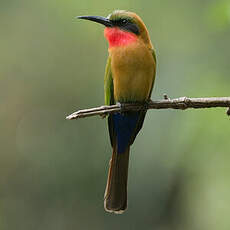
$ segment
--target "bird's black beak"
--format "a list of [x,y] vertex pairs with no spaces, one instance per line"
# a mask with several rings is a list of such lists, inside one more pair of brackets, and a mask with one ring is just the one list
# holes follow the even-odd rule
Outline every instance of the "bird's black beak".
[[101,24],[107,27],[112,27],[113,25],[111,21],[107,18],[99,16],[77,16],[78,19],[83,19],[93,21]]

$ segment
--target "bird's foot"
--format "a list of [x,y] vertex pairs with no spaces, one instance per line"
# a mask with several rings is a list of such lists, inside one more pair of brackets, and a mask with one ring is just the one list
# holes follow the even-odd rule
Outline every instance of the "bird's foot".
[[118,105],[120,108],[120,112],[122,115],[125,111],[125,107],[126,103],[122,103],[118,102],[115,104]]
[[148,100],[144,102],[135,102],[123,103],[117,102],[116,105],[118,105],[120,108],[120,113],[122,114],[126,112],[127,112],[127,108],[126,105],[128,105],[132,104],[140,106],[142,108],[139,110],[147,111],[149,108],[149,104],[151,101],[151,99]]

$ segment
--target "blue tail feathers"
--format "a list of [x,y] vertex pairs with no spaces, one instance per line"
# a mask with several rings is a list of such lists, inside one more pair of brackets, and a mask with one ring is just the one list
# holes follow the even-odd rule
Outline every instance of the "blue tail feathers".
[[140,115],[140,113],[138,112],[130,112],[128,113],[123,113],[125,114],[118,113],[112,114],[112,120],[115,133],[117,142],[117,152],[120,153],[124,153],[127,148],[130,144],[130,141],[133,135],[135,135],[135,131],[136,131]]

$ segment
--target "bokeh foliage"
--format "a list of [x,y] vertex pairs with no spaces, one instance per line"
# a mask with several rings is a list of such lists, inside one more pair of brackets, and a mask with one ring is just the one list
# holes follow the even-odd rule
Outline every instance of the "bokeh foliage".
[[115,9],[125,9],[137,12],[144,20],[148,28],[154,45],[157,51],[158,67],[157,79],[152,98],[160,99],[165,92],[171,97],[188,96],[195,97],[218,96],[229,96],[230,80],[230,1],[215,0],[209,1],[156,0],[152,1],[131,0],[104,1],[80,0],[60,1],[46,0],[32,1],[0,0],[0,17],[0,122],[1,126],[0,143],[1,148],[0,173],[0,228],[9,230],[36,229],[48,230],[55,229],[166,229],[186,229],[228,230],[230,226],[229,214],[230,210],[230,158],[229,145],[230,121],[222,109],[179,111],[149,111],[143,129],[131,150],[129,182],[129,209],[123,216],[106,214],[103,209],[103,196],[107,175],[108,164],[111,153],[106,121],[98,118],[90,118],[77,121],[66,121],[65,116],[77,109],[93,107],[103,104],[103,84],[104,68],[107,56],[107,45],[103,36],[103,28],[99,25],[74,19],[78,15],[106,15]]

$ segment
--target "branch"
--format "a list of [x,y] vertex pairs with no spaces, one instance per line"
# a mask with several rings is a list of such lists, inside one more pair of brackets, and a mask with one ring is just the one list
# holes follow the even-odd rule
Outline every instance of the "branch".
[[227,114],[229,117],[230,115],[230,97],[221,97],[199,98],[192,98],[182,97],[174,99],[169,99],[167,95],[164,95],[164,100],[154,101],[150,101],[147,103],[143,105],[144,104],[132,103],[127,103],[120,105],[119,104],[108,106],[102,106],[94,108],[81,110],[77,111],[66,117],[66,119],[70,120],[75,119],[87,117],[99,115],[103,117],[111,113],[131,111],[136,111],[150,109],[177,109],[184,110],[190,108],[198,109],[205,108],[228,107]]

